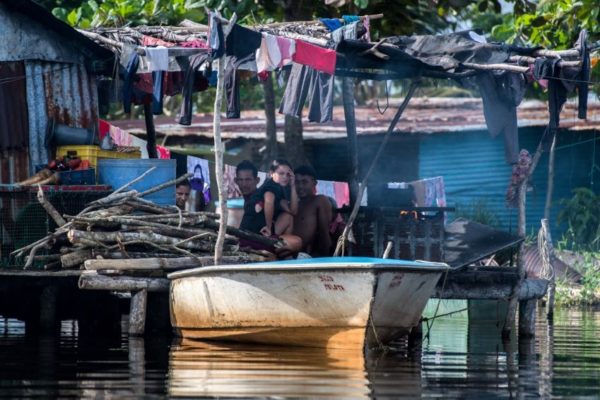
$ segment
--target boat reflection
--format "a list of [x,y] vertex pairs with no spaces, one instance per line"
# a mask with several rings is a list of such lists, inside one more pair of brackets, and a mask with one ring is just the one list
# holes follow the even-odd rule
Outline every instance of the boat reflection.
[[[390,372],[390,364],[395,359],[388,354],[384,357],[380,354],[371,354],[365,357],[361,351],[355,350],[263,346],[222,343],[209,343],[180,338],[170,348],[168,394],[175,397],[198,397],[202,396],[219,397],[319,397],[364,398],[370,397],[377,392],[377,382],[382,382],[381,390],[385,392],[386,380],[392,386],[389,373],[377,373],[378,370]],[[420,386],[419,368],[418,364],[403,381],[413,383],[407,386],[414,388],[405,392],[417,396]],[[407,361],[402,354],[403,362]]]

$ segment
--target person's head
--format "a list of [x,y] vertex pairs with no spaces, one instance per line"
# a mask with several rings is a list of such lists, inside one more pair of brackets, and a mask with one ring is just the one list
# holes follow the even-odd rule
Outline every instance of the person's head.
[[311,166],[307,165],[302,165],[294,170],[295,176],[296,190],[299,198],[305,198],[315,194],[317,182],[316,177],[316,171]]
[[287,186],[290,182],[293,175],[293,170],[291,164],[287,160],[281,159],[275,159],[271,164],[269,168],[271,177],[273,181],[283,186]]
[[185,206],[189,198],[191,190],[190,182],[186,178],[186,180],[179,182],[176,186],[176,206],[181,209],[185,209]]
[[236,168],[236,175],[235,182],[239,188],[242,195],[247,196],[253,193],[256,189],[259,182],[258,171],[255,165],[251,162],[247,160],[244,160],[238,164]]

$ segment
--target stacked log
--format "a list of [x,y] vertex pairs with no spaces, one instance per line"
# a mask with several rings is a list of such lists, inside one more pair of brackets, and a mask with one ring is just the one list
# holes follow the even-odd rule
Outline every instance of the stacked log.
[[[26,257],[25,268],[30,268],[34,262],[48,262],[46,269],[78,269],[129,271],[151,271],[154,276],[181,269],[213,265],[215,246],[219,224],[219,215],[214,213],[183,211],[174,206],[159,205],[141,197],[156,190],[151,189],[141,193],[135,190],[123,191],[124,187],[108,196],[90,203],[83,211],[76,215],[61,215],[38,193],[38,199],[59,225],[55,231],[44,238],[12,253],[18,257]],[[256,251],[248,248],[240,249],[239,238],[252,240],[270,246],[277,247],[283,245],[279,241],[232,227],[227,227],[222,264],[235,264],[264,261],[274,258],[271,254],[263,251]],[[36,255],[41,249],[50,254]],[[170,182],[156,186],[163,189]]]

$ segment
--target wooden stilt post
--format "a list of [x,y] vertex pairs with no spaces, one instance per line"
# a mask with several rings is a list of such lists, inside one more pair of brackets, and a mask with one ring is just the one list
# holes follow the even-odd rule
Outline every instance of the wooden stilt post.
[[350,188],[350,199],[352,205],[356,201],[358,194],[358,179],[359,174],[358,167],[358,153],[357,134],[355,117],[354,96],[354,85],[352,78],[344,77],[342,83],[343,104],[345,121],[347,132],[348,146],[349,162],[350,168],[348,176],[348,180]]
[[519,302],[519,316],[518,329],[519,337],[531,337],[535,335],[535,331],[536,311],[537,300],[525,300]]
[[[510,338],[510,334],[515,323],[519,293],[523,282],[526,278],[526,272],[524,266],[524,246],[522,242],[518,251],[517,270],[518,279],[508,300],[508,308],[506,317],[502,332],[502,336],[506,339]],[[532,175],[538,163],[542,153],[542,143],[540,142],[532,159],[532,162],[527,175],[524,179],[519,188],[519,214],[518,233],[521,238],[525,238],[526,234],[526,192],[529,179]]]
[[548,220],[545,218],[541,220],[541,233],[543,236],[543,241],[542,245],[544,248],[539,248],[542,257],[544,277],[549,280],[547,294],[547,318],[552,321],[553,317],[555,296],[555,273],[553,265],[554,256],[554,251]]
[[45,333],[54,333],[59,325],[57,318],[57,310],[56,310],[58,295],[58,288],[53,285],[43,287],[40,297],[40,330]]
[[552,203],[553,191],[554,175],[555,155],[555,151],[557,139],[557,134],[555,134],[552,140],[551,148],[549,152],[548,171],[548,177],[547,186],[546,199],[544,211],[544,218],[548,220],[550,217],[550,212]]
[[156,133],[154,123],[153,114],[151,108],[151,104],[144,104],[144,114],[147,136],[147,149],[149,158],[158,158],[156,147]]
[[147,308],[147,293],[148,293],[146,289],[143,289],[132,293],[131,301],[130,305],[129,326],[128,334],[134,336],[143,336],[145,329],[145,324]]

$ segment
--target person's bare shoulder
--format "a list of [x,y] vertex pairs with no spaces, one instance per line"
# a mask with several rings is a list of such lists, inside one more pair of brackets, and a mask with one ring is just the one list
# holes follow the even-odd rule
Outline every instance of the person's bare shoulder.
[[315,201],[319,207],[323,207],[332,208],[332,205],[330,200],[327,196],[320,194],[318,195],[316,195]]

